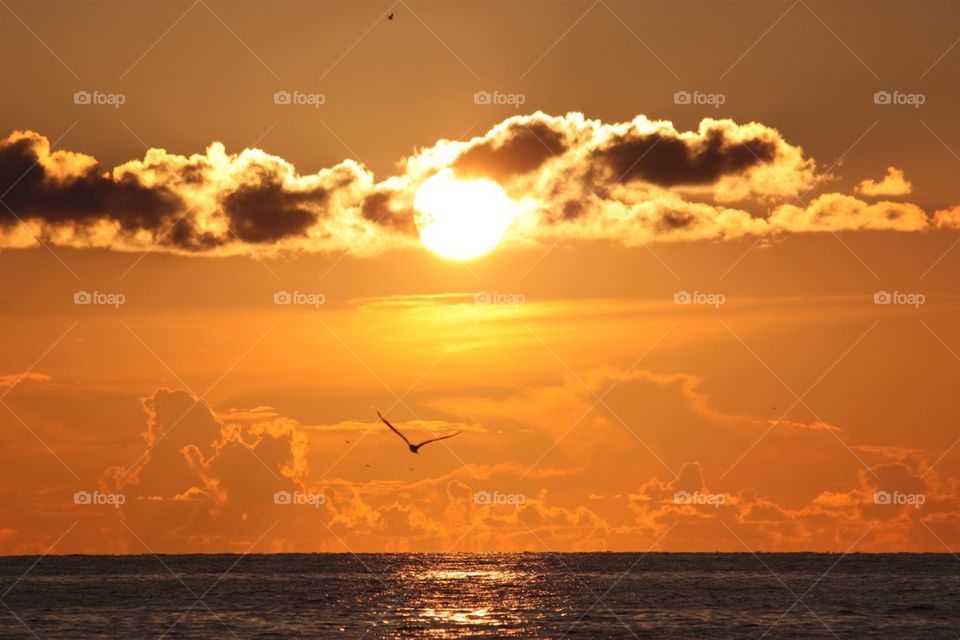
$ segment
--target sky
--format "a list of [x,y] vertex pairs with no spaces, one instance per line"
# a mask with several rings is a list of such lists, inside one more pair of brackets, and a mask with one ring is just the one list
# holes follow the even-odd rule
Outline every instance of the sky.
[[[350,3],[179,1],[145,5],[108,1],[57,4],[0,1],[3,96],[0,107],[0,468],[0,554],[461,551],[945,551],[960,548],[960,414],[956,393],[960,372],[960,194],[957,189],[960,13],[952,2],[694,1],[680,3],[601,0],[460,3],[420,0]],[[413,454],[377,417],[377,410],[414,441],[462,432]]]

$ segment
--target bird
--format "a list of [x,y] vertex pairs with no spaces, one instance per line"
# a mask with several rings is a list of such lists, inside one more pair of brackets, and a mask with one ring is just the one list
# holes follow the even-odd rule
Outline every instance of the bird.
[[451,438],[463,432],[459,431],[448,435],[430,439],[424,441],[416,444],[412,443],[398,430],[377,411],[377,414],[380,419],[408,445],[409,449],[412,453],[417,454],[419,449],[425,445],[434,442]]
[[392,21],[394,18],[394,13],[390,12],[392,13],[388,14],[387,18]]

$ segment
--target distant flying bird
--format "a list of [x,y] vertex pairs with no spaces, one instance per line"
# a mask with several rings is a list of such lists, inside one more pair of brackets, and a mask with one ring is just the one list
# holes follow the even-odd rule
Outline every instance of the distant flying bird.
[[387,18],[392,21],[394,18],[394,13],[390,12],[392,13],[388,14]]
[[461,433],[461,430],[448,435],[426,440],[416,444],[411,443],[404,435],[382,416],[378,410],[377,414],[380,419],[408,445],[409,449],[412,453],[417,454],[419,449],[423,446],[430,443],[451,438]]

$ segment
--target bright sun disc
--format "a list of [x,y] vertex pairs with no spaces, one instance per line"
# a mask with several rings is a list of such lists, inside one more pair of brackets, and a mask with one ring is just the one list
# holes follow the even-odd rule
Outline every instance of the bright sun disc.
[[462,260],[478,257],[494,249],[501,241],[515,214],[515,205],[501,186],[487,179],[479,179],[467,181],[456,179],[450,170],[445,170],[426,180],[419,188],[414,199],[415,219],[422,241],[428,249],[443,257]]

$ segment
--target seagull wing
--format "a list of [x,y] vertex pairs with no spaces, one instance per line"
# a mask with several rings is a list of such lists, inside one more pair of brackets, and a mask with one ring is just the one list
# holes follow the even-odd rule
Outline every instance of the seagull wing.
[[462,431],[458,431],[451,434],[431,439],[426,440],[416,445],[418,448],[423,446],[427,444],[443,440],[451,438],[463,432]]
[[388,427],[405,441],[410,446],[410,441],[406,437],[381,415],[379,411],[376,412],[381,421],[385,423]]

